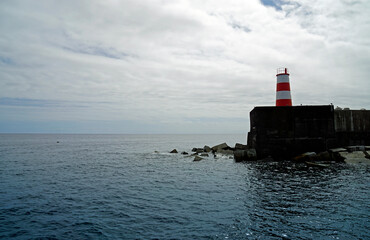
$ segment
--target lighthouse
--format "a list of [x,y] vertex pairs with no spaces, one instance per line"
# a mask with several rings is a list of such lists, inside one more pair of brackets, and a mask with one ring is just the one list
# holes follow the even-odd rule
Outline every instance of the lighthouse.
[[292,106],[292,102],[290,90],[289,75],[288,69],[286,68],[278,68],[277,71],[277,75],[276,73],[277,79],[276,98],[276,106]]

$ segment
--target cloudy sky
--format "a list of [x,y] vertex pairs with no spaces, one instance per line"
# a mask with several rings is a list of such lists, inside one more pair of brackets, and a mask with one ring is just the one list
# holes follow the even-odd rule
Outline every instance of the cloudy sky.
[[44,0],[33,1],[1,0],[0,8],[0,132],[101,133],[246,133],[249,129],[249,112],[256,106],[271,106],[275,105],[276,71],[277,67],[289,67],[293,105],[331,104],[354,109],[370,108],[370,0],[156,0],[92,0],[62,1]]

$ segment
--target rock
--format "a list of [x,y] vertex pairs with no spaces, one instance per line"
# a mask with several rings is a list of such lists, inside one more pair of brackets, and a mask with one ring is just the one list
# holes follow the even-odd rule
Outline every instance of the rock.
[[194,160],[192,161],[199,161],[203,159],[204,158],[198,157],[200,156],[195,156]]
[[340,155],[346,159],[353,158],[365,158],[365,153],[364,155],[363,151],[354,151],[352,152],[340,152]]
[[196,152],[196,153],[200,153],[204,152],[202,148],[198,148]]
[[366,154],[362,151],[355,151],[351,152],[341,152],[340,155],[344,158],[344,162],[349,163],[355,164],[356,163],[361,163],[370,164],[370,159],[368,159]]
[[184,151],[180,153],[183,155],[188,155],[188,153]]
[[365,153],[365,158],[370,159],[370,155],[367,151],[363,151],[364,155]]
[[321,152],[317,155],[320,162],[321,161],[333,161],[334,159],[332,157],[331,153],[330,153],[327,151],[323,152]]
[[219,149],[217,152],[221,154],[228,155],[233,155],[234,153],[234,151],[233,150],[223,149]]
[[199,153],[203,152],[203,148],[193,148],[192,151],[193,152]]
[[201,154],[200,155],[200,156],[205,157],[209,157],[209,154],[207,153],[203,153]]
[[175,149],[174,149],[169,153],[177,153],[179,152]]
[[365,146],[348,146],[345,148],[349,151],[348,152],[360,151],[364,151],[366,150]]
[[220,144],[216,145],[211,148],[213,151],[220,151],[218,150],[229,148],[229,146],[225,143]]
[[343,148],[337,148],[333,149],[329,149],[329,152],[335,153],[338,152],[347,152],[347,149]]
[[212,149],[208,146],[206,144],[203,149],[205,153],[206,152],[211,152]]
[[318,161],[322,161],[319,155],[317,154],[313,155],[312,155],[308,157],[310,159],[308,160],[314,162]]
[[364,158],[350,158],[352,159],[347,159],[343,160],[346,162],[344,163],[353,164],[369,164],[370,166],[370,159]]
[[241,143],[236,143],[235,146],[235,150],[246,150],[248,146],[247,145],[239,144]]
[[154,151],[154,153],[159,154],[159,151]]
[[332,154],[331,152],[331,157],[333,161],[339,162],[343,162],[345,158],[340,154],[343,152],[333,152]]
[[240,162],[244,161],[244,158],[246,157],[244,157],[246,154],[244,150],[236,150],[234,153],[234,158],[236,162]]
[[298,162],[305,161],[312,161],[315,157],[316,159],[316,153],[314,152],[308,152],[304,153],[293,158],[293,161],[300,161]]
[[351,152],[341,152],[340,155],[345,158],[363,158],[365,157],[365,153],[362,151],[355,151]]
[[196,153],[191,154],[191,156],[197,156],[199,154],[195,152]]
[[354,151],[352,152],[341,152],[339,153],[341,157],[343,157],[345,162],[348,163],[365,163],[370,164],[370,160],[366,158],[366,154],[362,151]]
[[236,150],[234,153],[234,158],[236,162],[247,161],[253,161],[257,160],[257,156],[256,151],[255,149],[248,149],[246,150]]

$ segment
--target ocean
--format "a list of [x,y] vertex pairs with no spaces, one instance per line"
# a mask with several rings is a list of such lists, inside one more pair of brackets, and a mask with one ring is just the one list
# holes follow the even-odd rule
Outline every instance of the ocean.
[[[231,147],[237,142],[246,143],[246,135],[97,135],[57,134],[0,134],[0,239],[370,239],[370,165],[337,163],[325,169],[309,167],[302,163],[284,162],[254,162],[236,163],[228,156],[207,157],[200,162],[193,162],[193,158],[181,155],[182,151],[190,152],[193,147],[212,146],[226,141]],[[170,154],[171,149],[177,149],[180,154]]]

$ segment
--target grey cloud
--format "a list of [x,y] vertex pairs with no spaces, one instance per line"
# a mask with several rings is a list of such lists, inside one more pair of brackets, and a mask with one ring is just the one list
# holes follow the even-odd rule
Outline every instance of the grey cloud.
[[[348,106],[369,108],[368,68],[370,52],[368,45],[368,26],[369,18],[364,10],[368,3],[362,2],[345,7],[358,14],[354,17],[345,11],[341,2],[333,3],[329,12],[323,11],[328,7],[326,3],[306,1],[285,1],[280,10],[262,5],[259,0],[251,1],[157,1],[9,1],[0,3],[0,30],[4,36],[0,41],[0,99],[8,99],[8,105],[0,105],[1,115],[22,116],[32,119],[65,119],[69,121],[94,119],[148,123],[155,121],[172,132],[178,125],[185,133],[189,128],[211,133],[219,126],[234,132],[245,131],[250,110],[256,105],[273,105],[275,98],[275,68],[282,66],[290,67],[293,102],[299,104],[343,104],[349,101]],[[17,99],[34,99],[41,102],[31,102],[45,106],[15,106]],[[54,109],[47,102],[61,104],[62,108]],[[227,124],[229,120],[236,124],[232,128]],[[80,110],[72,104],[84,106]],[[351,33],[350,25],[356,25]],[[207,129],[207,121],[212,122]],[[214,119],[226,119],[221,122]]]

